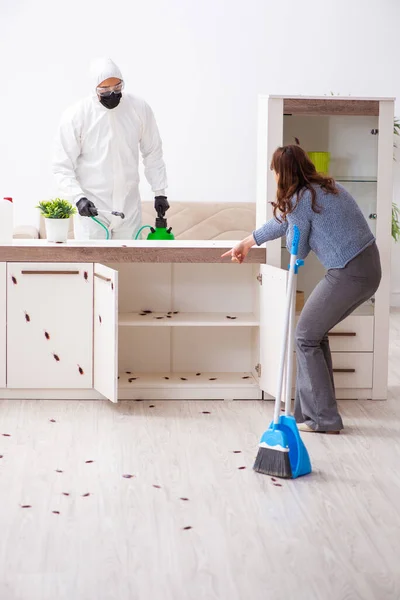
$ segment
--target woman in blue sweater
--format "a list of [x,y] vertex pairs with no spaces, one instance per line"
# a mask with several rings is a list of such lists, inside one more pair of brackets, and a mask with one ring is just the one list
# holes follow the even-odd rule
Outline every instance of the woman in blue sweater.
[[328,272],[315,288],[308,299],[299,318],[296,333],[297,374],[295,404],[295,417],[301,431],[325,433],[339,433],[343,426],[336,402],[328,332],[374,294],[378,288],[381,278],[381,269],[379,253],[374,237],[354,198],[331,178],[318,174],[305,152],[299,146],[290,145],[276,149],[272,159],[271,168],[275,173],[277,184],[277,197],[273,205],[273,218],[247,238],[240,242],[224,256],[231,256],[232,261],[242,263],[252,246],[259,245],[286,235],[287,247],[291,246],[294,224],[300,228],[299,258],[305,259],[312,250]]

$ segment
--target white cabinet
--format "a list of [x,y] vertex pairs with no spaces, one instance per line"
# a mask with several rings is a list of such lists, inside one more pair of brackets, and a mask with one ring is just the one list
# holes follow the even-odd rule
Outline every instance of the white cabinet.
[[[330,97],[317,98],[272,96],[259,98],[258,174],[257,187],[257,226],[261,226],[272,214],[271,202],[276,197],[276,182],[269,167],[273,153],[277,147],[295,142],[296,137],[307,152],[320,151],[330,153],[330,174],[345,187],[356,199],[376,238],[381,257],[383,275],[380,287],[375,296],[330,332],[330,342],[338,397],[386,399],[387,395],[390,288],[390,267],[394,99],[369,99]],[[306,260],[305,266],[299,271],[298,288],[303,291],[306,300],[324,273],[324,269],[312,253]],[[267,261],[269,265],[286,270],[289,256],[280,239],[267,244]],[[267,353],[264,361],[271,364],[271,359]],[[267,304],[275,305],[274,300],[268,299]]]
[[93,264],[47,263],[8,263],[7,276],[7,387],[21,389],[80,389],[91,388],[93,379],[92,340],[93,286]]

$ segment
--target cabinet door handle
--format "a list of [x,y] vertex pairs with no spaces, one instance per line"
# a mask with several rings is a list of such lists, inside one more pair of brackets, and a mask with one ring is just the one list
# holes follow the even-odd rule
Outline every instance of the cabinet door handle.
[[336,373],[354,373],[357,371],[353,368],[333,368],[333,372]]
[[23,275],[79,275],[81,271],[48,271],[22,270],[21,273]]
[[94,272],[94,277],[96,277],[102,280],[103,281],[107,282],[111,282],[112,281],[111,278],[108,278],[102,275],[95,273]]
[[333,337],[354,337],[356,336],[356,332],[330,332],[329,331],[328,336]]

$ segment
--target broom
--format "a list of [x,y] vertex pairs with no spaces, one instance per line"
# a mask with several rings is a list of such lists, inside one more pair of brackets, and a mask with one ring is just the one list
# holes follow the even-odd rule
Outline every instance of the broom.
[[297,271],[296,264],[300,234],[298,227],[294,225],[294,233],[292,245],[285,305],[285,318],[276,393],[274,415],[273,422],[261,437],[258,453],[253,468],[256,472],[281,478],[292,478],[292,469],[289,454],[289,446],[287,436],[280,424],[280,411],[286,360],[289,326],[292,322],[291,316],[293,312],[292,304],[296,301],[294,292],[295,276]]

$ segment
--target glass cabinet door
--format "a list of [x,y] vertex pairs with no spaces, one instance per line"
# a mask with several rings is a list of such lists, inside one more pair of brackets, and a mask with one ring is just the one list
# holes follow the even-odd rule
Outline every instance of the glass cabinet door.
[[335,180],[339,183],[354,197],[362,211],[370,227],[373,234],[376,235],[377,205],[377,179],[373,177],[366,177],[362,178],[338,176]]

